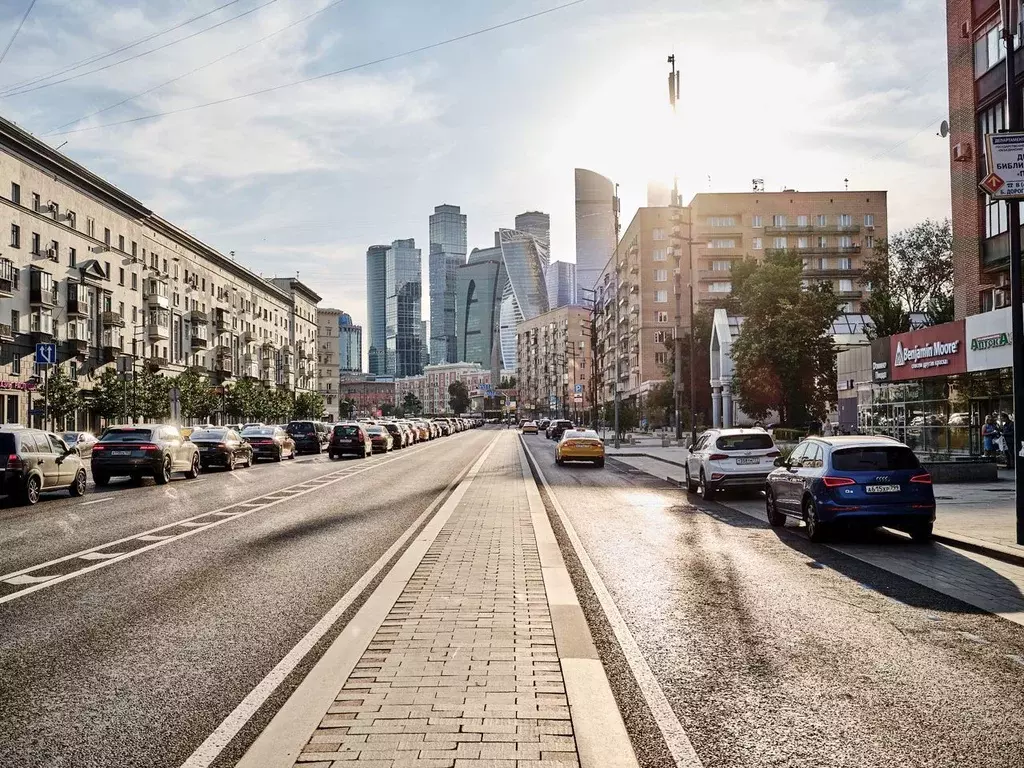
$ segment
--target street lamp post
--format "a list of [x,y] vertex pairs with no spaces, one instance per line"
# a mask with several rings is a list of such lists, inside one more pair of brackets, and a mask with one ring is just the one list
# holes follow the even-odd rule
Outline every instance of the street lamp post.
[[614,255],[615,267],[614,272],[615,278],[615,359],[614,396],[614,447],[619,450],[620,446],[619,434],[621,393],[620,388],[620,360],[621,356],[620,343],[620,299],[619,258],[619,231],[618,184],[616,184],[613,201],[614,231],[615,244]]

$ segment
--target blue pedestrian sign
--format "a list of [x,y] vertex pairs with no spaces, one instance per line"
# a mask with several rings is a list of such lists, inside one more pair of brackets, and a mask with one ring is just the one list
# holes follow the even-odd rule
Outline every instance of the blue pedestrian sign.
[[577,394],[582,394],[584,388],[582,383],[578,383],[574,385],[574,393]]
[[57,363],[57,345],[54,343],[37,343],[35,346],[35,363],[38,365],[53,365]]

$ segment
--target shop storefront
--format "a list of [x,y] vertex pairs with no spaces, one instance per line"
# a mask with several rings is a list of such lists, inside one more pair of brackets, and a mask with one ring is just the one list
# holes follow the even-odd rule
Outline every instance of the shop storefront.
[[35,384],[31,382],[8,380],[0,379],[0,422],[8,424],[25,424],[31,406],[30,400],[35,389]]
[[922,455],[953,458],[983,455],[981,428],[989,415],[1000,423],[1007,415],[1012,418],[1012,349],[1010,343],[1010,315],[1009,308],[878,340],[871,344],[871,367],[856,381],[857,405],[857,428],[861,433],[889,435],[907,444]]

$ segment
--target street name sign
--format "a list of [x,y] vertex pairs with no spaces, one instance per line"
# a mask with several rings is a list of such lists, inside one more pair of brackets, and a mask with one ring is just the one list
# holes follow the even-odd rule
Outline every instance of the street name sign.
[[988,174],[979,186],[990,196],[997,199],[1024,199],[1024,132],[1004,132],[986,135],[986,161]]

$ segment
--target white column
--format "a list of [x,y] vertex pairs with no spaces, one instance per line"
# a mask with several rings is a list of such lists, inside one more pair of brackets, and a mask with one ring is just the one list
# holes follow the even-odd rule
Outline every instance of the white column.
[[712,403],[713,407],[712,420],[712,427],[717,428],[721,427],[722,399],[722,386],[712,383]]
[[722,427],[728,428],[733,426],[733,403],[730,383],[723,383],[722,388]]

